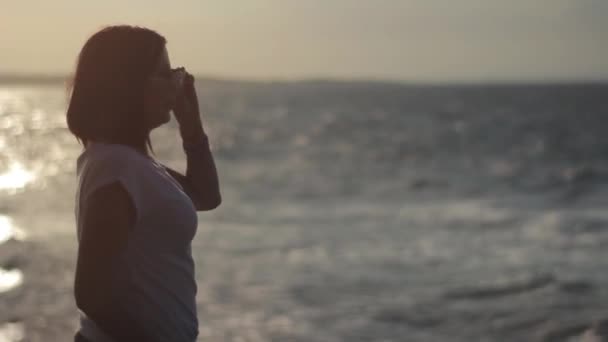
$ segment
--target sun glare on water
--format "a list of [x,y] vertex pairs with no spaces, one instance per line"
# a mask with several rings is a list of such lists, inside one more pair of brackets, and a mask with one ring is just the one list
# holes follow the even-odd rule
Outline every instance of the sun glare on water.
[[1,244],[11,239],[22,240],[26,238],[25,232],[18,228],[14,226],[10,217],[2,215],[0,215],[0,244]]
[[9,168],[5,173],[0,174],[0,190],[14,190],[22,188],[29,183],[35,178],[33,173],[25,169],[21,164],[17,162],[13,162]]

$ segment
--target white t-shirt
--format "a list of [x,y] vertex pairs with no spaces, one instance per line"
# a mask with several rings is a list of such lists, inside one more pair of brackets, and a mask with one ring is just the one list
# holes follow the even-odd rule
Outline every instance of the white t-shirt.
[[[84,228],[79,211],[94,190],[118,180],[128,192],[136,208],[136,222],[116,273],[117,284],[112,284],[117,305],[141,326],[163,341],[195,341],[198,334],[198,324],[196,306],[197,285],[195,279],[194,264],[191,253],[191,242],[197,230],[198,219],[194,205],[179,183],[158,163],[128,145],[91,142],[77,159],[78,184],[76,193],[75,214],[79,241]],[[112,341],[96,324],[81,311],[81,334],[93,341]]]

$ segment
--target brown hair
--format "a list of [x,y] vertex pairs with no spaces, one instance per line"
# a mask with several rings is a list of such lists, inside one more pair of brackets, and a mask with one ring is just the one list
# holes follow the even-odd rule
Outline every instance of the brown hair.
[[143,94],[146,80],[153,71],[166,43],[166,39],[154,31],[146,28],[124,25],[105,27],[90,37],[84,45],[78,57],[76,70],[70,85],[71,91],[67,113],[67,124],[69,129],[86,148],[88,139],[98,140],[129,145],[147,153],[153,152],[149,135],[150,131],[145,125]]

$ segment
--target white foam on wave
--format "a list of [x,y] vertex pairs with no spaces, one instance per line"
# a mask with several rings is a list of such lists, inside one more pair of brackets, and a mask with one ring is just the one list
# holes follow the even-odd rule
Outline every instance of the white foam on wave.
[[484,200],[475,200],[471,199],[463,200],[458,199],[454,200],[441,201],[430,203],[423,203],[415,204],[409,203],[401,208],[399,212],[399,216],[418,223],[442,223],[465,222],[475,222],[488,224],[499,223],[514,217],[514,213],[510,210],[506,208],[500,208],[493,206],[491,202]]

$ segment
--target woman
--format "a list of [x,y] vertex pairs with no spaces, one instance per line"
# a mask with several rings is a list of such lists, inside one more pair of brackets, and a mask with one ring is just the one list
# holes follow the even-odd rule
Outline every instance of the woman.
[[[89,38],[80,52],[67,113],[68,127],[85,148],[77,160],[78,183],[75,206],[79,245],[74,289],[76,302],[80,312],[80,328],[75,337],[75,341],[195,341],[198,334],[194,264],[191,254],[191,241],[196,233],[197,221],[196,211],[212,210],[221,203],[217,172],[200,116],[193,76],[182,68],[171,69],[165,38],[150,29],[128,26],[111,26],[103,29]],[[177,119],[187,162],[186,176],[161,164],[151,157],[150,131],[170,120],[170,109]],[[183,85],[179,80],[179,74],[183,76]]]

